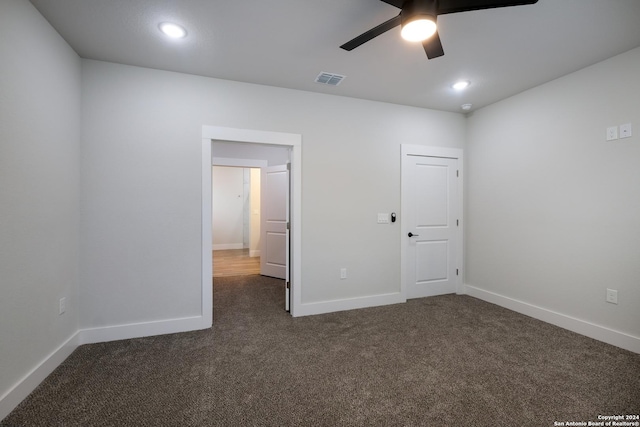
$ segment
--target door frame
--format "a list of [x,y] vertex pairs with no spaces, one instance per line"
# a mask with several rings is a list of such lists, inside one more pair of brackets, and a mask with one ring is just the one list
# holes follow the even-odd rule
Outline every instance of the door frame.
[[[408,212],[408,205],[409,201],[407,181],[408,179],[404,158],[409,155],[417,156],[447,158],[457,159],[459,172],[457,190],[457,200],[459,212],[459,224],[458,228],[459,232],[456,237],[456,241],[457,251],[455,261],[458,266],[458,273],[455,283],[456,294],[464,294],[464,207],[463,203],[464,185],[464,157],[462,149],[408,144],[401,144],[401,212]],[[406,221],[403,221],[402,215],[400,220],[401,258],[401,293],[402,297],[406,302],[407,294],[407,289],[408,247],[406,236],[410,230]]]
[[302,135],[297,134],[203,125],[201,150],[202,156],[202,201],[201,234],[202,254],[201,261],[202,271],[201,282],[202,290],[201,313],[204,323],[210,327],[213,323],[213,313],[212,264],[211,260],[212,244],[212,226],[211,222],[212,214],[212,145],[213,141],[261,144],[290,147],[291,151],[290,159],[291,167],[290,175],[291,185],[290,239],[291,243],[290,268],[290,283],[291,299],[290,312],[292,316],[296,317],[301,306],[301,291],[302,287],[301,276],[301,228],[302,214],[301,203],[302,173],[301,169],[302,165],[301,155]]

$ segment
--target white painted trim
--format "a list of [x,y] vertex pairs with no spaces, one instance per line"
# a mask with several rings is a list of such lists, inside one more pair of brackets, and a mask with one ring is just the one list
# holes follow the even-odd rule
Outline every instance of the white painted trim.
[[301,270],[302,214],[302,174],[301,170],[302,162],[302,135],[296,134],[212,126],[202,126],[202,296],[202,316],[212,316],[212,291],[211,280],[212,276],[211,259],[211,167],[212,163],[211,146],[213,140],[287,146],[291,148],[291,195],[292,199],[291,216],[291,309],[291,315],[295,317],[304,314],[300,313],[302,290]]
[[405,303],[406,299],[399,293],[384,294],[362,297],[311,303],[302,304],[299,309],[299,315],[301,316],[322,314],[357,309],[375,307],[401,303]]
[[143,337],[160,335],[190,331],[210,328],[207,317],[201,316],[190,317],[128,324],[93,328],[81,329],[78,333],[78,344],[80,345]]
[[483,300],[554,325],[603,342],[640,354],[640,337],[637,337],[583,320],[579,319],[541,307],[508,297],[470,285],[466,284],[465,289],[467,295]]
[[203,128],[202,151],[202,204],[201,223],[202,233],[201,246],[202,250],[201,267],[201,314],[204,324],[211,328],[213,321],[213,293],[212,240],[212,158],[211,154],[212,150],[212,144],[211,139],[204,136],[204,130]]
[[226,250],[243,249],[244,247],[243,243],[231,243],[227,244],[214,244],[212,245],[212,249],[213,251],[220,250]]
[[203,126],[202,131],[202,138],[206,138],[212,140],[217,140],[235,142],[246,142],[262,144],[269,144],[283,146],[295,146],[301,144],[301,135],[297,134],[285,133],[268,131],[232,128],[217,126]]
[[249,255],[251,257],[260,257],[261,255],[261,250],[250,250]]
[[33,369],[22,379],[0,398],[0,421],[4,418],[59,366],[65,361],[78,346],[86,344],[175,333],[209,328],[211,325],[210,321],[202,316],[140,323],[79,330],[55,350]]
[[42,361],[4,394],[0,398],[0,420],[4,419],[21,402],[49,375],[79,346],[78,332],[76,332]]
[[[464,294],[464,228],[465,224],[464,217],[464,153],[462,149],[442,147],[427,146],[410,144],[401,144],[401,212],[407,212],[408,208],[408,200],[403,194],[404,181],[403,178],[404,158],[408,155],[415,155],[433,157],[439,157],[457,159],[459,175],[458,180],[458,204],[459,230],[457,244],[459,249],[458,254],[457,264],[459,272],[456,282],[456,294]],[[401,263],[401,288],[400,292],[406,299],[407,291],[406,287],[407,251],[405,236],[409,230],[406,230],[402,220],[403,215],[400,215]]]
[[252,159],[223,158],[217,157],[213,157],[212,162],[212,166],[227,166],[249,168],[263,168],[268,166],[268,162],[266,160]]

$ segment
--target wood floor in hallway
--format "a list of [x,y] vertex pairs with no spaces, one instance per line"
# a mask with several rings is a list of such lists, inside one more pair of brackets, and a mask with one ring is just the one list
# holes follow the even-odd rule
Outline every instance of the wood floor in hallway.
[[235,249],[233,250],[219,250],[213,251],[212,257],[213,265],[213,277],[239,276],[260,274],[260,257],[249,257],[249,249]]

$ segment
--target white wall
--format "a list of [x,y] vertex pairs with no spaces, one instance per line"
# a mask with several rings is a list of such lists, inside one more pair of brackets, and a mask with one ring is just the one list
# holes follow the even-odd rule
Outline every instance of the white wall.
[[[200,182],[202,125],[211,125],[302,134],[302,239],[302,300],[307,303],[362,297],[395,292],[399,289],[400,241],[398,225],[376,225],[377,212],[400,211],[400,143],[463,147],[465,132],[465,118],[458,114],[220,80],[87,60],[83,60],[83,206],[81,275],[83,286],[81,323],[88,328],[198,315],[200,311]],[[339,280],[339,267],[349,267],[349,280]]]
[[[466,184],[466,282],[473,287],[633,336],[640,337],[640,169],[640,79],[640,48],[638,48],[475,112],[468,118],[468,132]],[[634,125],[634,137],[613,142],[605,142],[605,128],[630,122]],[[605,302],[605,288],[618,289],[619,305]]]
[[260,241],[261,231],[261,218],[260,214],[261,210],[261,170],[258,168],[251,168],[250,171],[250,243],[249,247],[250,251],[250,256],[260,256],[261,250]]
[[250,248],[250,229],[251,225],[250,196],[251,187],[250,176],[250,168],[243,168],[243,234],[243,238],[242,242],[243,244],[242,248]]
[[[79,58],[27,0],[2,0],[0,4],[0,285],[0,420],[16,404],[73,349],[74,345],[68,341],[73,338],[78,328],[78,276],[80,97],[81,64]],[[64,315],[58,315],[58,302],[60,297],[67,297],[67,309]],[[20,382],[35,368],[31,385]],[[48,363],[57,356],[60,360]]]
[[243,249],[243,244],[244,200],[243,196],[244,192],[244,169],[237,167],[228,167],[214,166],[212,169],[212,185],[213,193],[212,198],[213,218],[212,225],[213,237],[212,241],[214,250],[227,249]]

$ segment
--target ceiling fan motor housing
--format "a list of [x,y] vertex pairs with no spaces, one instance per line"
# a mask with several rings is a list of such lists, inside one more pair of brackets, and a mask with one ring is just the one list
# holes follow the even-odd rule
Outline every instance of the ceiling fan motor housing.
[[400,15],[401,19],[401,24],[403,27],[407,24],[417,19],[427,19],[433,21],[435,24],[437,17],[437,8],[438,10],[437,0],[408,0],[403,4]]

